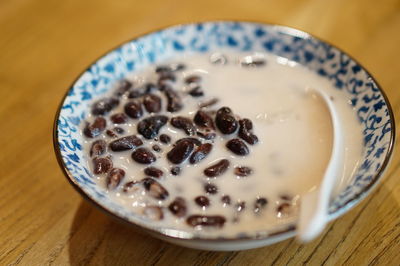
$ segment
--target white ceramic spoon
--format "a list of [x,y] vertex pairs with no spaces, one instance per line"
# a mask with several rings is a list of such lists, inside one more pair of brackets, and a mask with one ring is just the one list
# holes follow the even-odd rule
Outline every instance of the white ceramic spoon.
[[344,144],[342,126],[340,122],[339,116],[333,103],[333,98],[324,92],[317,90],[310,90],[310,93],[314,93],[320,96],[325,103],[329,110],[331,118],[333,131],[333,139],[331,156],[323,178],[319,186],[314,190],[302,195],[301,202],[298,226],[298,239],[302,242],[307,242],[312,240],[318,236],[323,230],[328,222],[328,209],[331,195],[336,183],[337,178],[341,175],[343,167],[344,153]]

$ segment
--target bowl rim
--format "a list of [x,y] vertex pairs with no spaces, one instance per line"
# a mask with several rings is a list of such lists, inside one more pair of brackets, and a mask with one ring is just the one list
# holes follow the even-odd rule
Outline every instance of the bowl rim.
[[61,155],[58,139],[58,121],[62,107],[69,93],[76,83],[82,76],[86,72],[101,59],[110,53],[126,44],[143,37],[162,32],[168,29],[191,26],[206,23],[243,23],[271,27],[284,34],[292,36],[297,35],[304,39],[312,39],[326,44],[336,49],[358,65],[365,71],[368,77],[372,80],[383,97],[388,110],[389,116],[391,123],[390,138],[388,148],[383,162],[377,171],[372,181],[352,198],[341,204],[332,212],[329,211],[328,220],[331,221],[341,216],[357,205],[366,197],[371,194],[374,189],[380,181],[392,158],[396,136],[395,132],[395,122],[393,110],[386,94],[378,82],[364,66],[357,60],[351,56],[345,51],[337,46],[321,38],[309,33],[290,26],[253,20],[248,20],[223,19],[219,20],[202,20],[191,22],[174,24],[170,24],[141,33],[107,50],[91,62],[88,67],[84,68],[72,82],[64,94],[57,108],[53,124],[53,146],[57,161],[64,175],[69,182],[81,196],[100,210],[110,216],[125,224],[132,226],[136,229],[145,230],[152,234],[160,235],[160,237],[172,240],[178,240],[210,242],[241,242],[251,240],[262,240],[271,239],[272,243],[274,238],[280,237],[284,239],[291,237],[295,235],[296,227],[296,223],[292,223],[286,224],[287,228],[283,230],[271,231],[262,231],[268,233],[260,235],[255,234],[229,238],[215,238],[196,236],[190,233],[190,237],[183,237],[165,230],[142,226],[126,219],[109,210],[94,199],[81,188],[67,168]]

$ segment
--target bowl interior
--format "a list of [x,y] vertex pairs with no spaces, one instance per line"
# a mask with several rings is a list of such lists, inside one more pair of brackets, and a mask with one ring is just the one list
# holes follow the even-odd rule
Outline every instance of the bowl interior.
[[[239,51],[258,51],[270,53],[296,61],[332,81],[336,88],[345,92],[348,96],[363,127],[364,145],[364,152],[360,167],[351,182],[330,204],[331,219],[340,215],[362,199],[379,179],[391,156],[394,138],[394,125],[393,115],[386,97],[369,73],[350,57],[336,48],[303,32],[284,27],[244,22],[209,22],[172,27],[147,35],[126,43],[103,56],[79,76],[67,93],[60,107],[55,126],[55,142],[56,152],[60,162],[70,180],[78,189],[104,209],[121,218],[148,228],[144,221],[110,200],[103,189],[99,188],[93,180],[83,158],[82,146],[83,138],[80,132],[80,124],[87,114],[91,100],[111,89],[114,83],[128,74],[178,54],[189,52],[198,53],[228,49]],[[182,232],[164,231],[159,228],[151,228],[151,230],[183,238],[193,237]]]

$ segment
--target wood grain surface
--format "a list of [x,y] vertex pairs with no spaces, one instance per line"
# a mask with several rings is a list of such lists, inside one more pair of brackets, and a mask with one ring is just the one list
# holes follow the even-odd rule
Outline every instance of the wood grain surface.
[[124,41],[161,27],[179,23],[220,19],[252,20],[287,25],[307,31],[338,46],[356,58],[375,76],[387,93],[394,109],[398,126],[400,110],[400,0],[369,1],[357,0],[246,0],[158,1],[152,0],[140,1],[68,0],[62,1],[40,0],[0,0],[0,265],[207,265],[400,265],[400,155],[395,154],[385,179],[373,193],[354,209],[328,226],[321,237],[305,246],[292,239],[267,247],[241,252],[207,252],[178,247],[135,232],[102,213],[84,201],[69,184],[58,167],[52,145],[52,124],[57,107],[64,93],[80,72],[102,54]]

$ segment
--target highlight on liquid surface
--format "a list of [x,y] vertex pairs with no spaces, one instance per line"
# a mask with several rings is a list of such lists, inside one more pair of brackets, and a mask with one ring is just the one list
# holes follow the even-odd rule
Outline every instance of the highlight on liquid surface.
[[206,235],[233,236],[243,232],[269,230],[279,225],[295,222],[302,195],[319,184],[330,157],[332,141],[332,127],[328,110],[320,98],[310,92],[314,89],[323,90],[331,95],[343,123],[345,142],[345,163],[342,176],[338,180],[336,192],[340,191],[349,181],[357,168],[362,152],[361,127],[345,95],[328,81],[304,67],[286,59],[263,53],[248,54],[226,52],[200,55],[189,54],[148,68],[119,82],[107,97],[94,101],[91,112],[82,126],[88,165],[98,185],[106,189],[109,197],[155,226],[197,232]]

